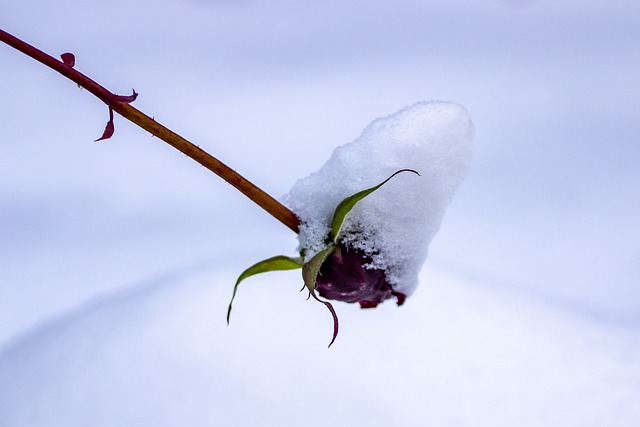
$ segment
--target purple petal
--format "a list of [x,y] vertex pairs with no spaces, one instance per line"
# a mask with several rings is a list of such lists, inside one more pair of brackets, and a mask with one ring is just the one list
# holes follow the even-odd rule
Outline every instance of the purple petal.
[[365,255],[362,251],[340,245],[327,259],[322,266],[316,280],[316,289],[323,298],[351,303],[359,303],[362,308],[373,308],[385,300],[396,297],[398,305],[402,305],[406,297],[403,293],[394,291],[392,287],[387,281],[385,271],[378,269],[367,268],[364,266],[371,263],[371,258]]

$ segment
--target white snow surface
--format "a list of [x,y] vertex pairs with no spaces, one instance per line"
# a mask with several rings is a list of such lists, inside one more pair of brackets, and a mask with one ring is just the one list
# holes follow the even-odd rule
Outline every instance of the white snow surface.
[[373,258],[370,267],[385,270],[389,282],[395,290],[410,296],[418,285],[417,276],[426,258],[430,242],[439,229],[446,207],[466,174],[471,160],[471,150],[474,128],[466,108],[454,103],[441,101],[419,102],[392,115],[374,120],[355,141],[337,148],[318,172],[298,181],[283,199],[303,222],[299,234],[300,247],[305,249],[307,259],[324,248],[334,210],[343,199],[365,189],[375,186],[400,169],[414,169],[422,176],[406,173],[400,174],[358,203],[345,220],[341,240],[348,245],[362,250]]
[[450,271],[437,268],[428,269],[429,286],[420,288],[413,298],[415,303],[399,309],[389,304],[367,312],[345,304],[339,306],[342,325],[339,338],[330,350],[326,347],[332,328],[323,306],[309,302],[291,286],[294,272],[273,273],[243,287],[230,327],[225,326],[224,313],[237,268],[214,264],[206,268],[190,269],[78,307],[15,340],[0,352],[0,425],[4,427],[137,426],[403,426],[564,426],[637,426],[640,419],[640,348],[637,331],[607,324],[543,300],[538,300],[466,279]]
[[[637,103],[640,86],[640,2],[630,0],[549,2],[516,0],[444,2],[415,1],[371,2],[126,1],[94,2],[0,1],[3,28],[55,56],[67,50],[77,55],[77,68],[116,93],[140,92],[134,106],[197,143],[272,194],[284,194],[298,178],[318,169],[338,143],[354,140],[368,121],[421,99],[453,99],[468,108],[476,125],[472,168],[450,206],[410,302],[400,309],[388,303],[370,311],[337,302],[341,333],[330,350],[331,320],[323,305],[302,301],[300,272],[274,272],[243,282],[229,328],[224,319],[234,280],[246,266],[296,244],[296,236],[204,169],[118,116],[113,140],[92,144],[105,127],[106,107],[70,82],[6,46],[0,46],[0,92],[11,101],[0,106],[0,427],[139,426],[447,426],[502,427],[523,426],[638,427],[640,418],[640,191],[640,118]],[[189,267],[202,260],[212,260],[206,270]],[[165,271],[183,272],[158,280]],[[405,173],[392,181],[415,178]]]

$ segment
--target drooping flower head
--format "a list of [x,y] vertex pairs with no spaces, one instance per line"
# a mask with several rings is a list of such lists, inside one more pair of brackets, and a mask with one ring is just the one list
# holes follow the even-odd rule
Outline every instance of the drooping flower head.
[[[334,339],[337,332],[337,317],[330,303],[320,300],[317,294],[326,299],[358,304],[363,308],[372,308],[387,299],[395,298],[399,306],[416,290],[420,268],[426,258],[430,242],[439,228],[446,207],[466,174],[470,162],[473,126],[466,110],[457,104],[437,101],[419,103],[371,123],[357,140],[336,149],[329,160],[318,172],[298,181],[285,197],[285,202],[301,220],[299,235],[300,258],[276,257],[250,267],[239,279],[237,284],[246,277],[268,270],[302,268],[305,285],[311,296],[327,305],[334,317]],[[407,173],[397,175],[404,171],[420,172],[420,177]]]

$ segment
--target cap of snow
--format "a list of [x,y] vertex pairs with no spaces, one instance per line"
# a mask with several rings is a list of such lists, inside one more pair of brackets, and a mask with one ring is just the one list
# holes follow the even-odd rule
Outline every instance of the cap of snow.
[[426,258],[430,242],[440,227],[445,209],[467,172],[470,162],[474,128],[467,110],[458,104],[440,101],[419,102],[390,116],[377,119],[367,126],[358,139],[335,149],[330,158],[318,172],[298,181],[283,200],[302,220],[299,235],[300,249],[304,249],[307,260],[325,247],[334,210],[343,199],[365,189],[375,186],[400,169],[414,169],[422,176],[406,173],[400,174],[358,203],[346,218],[340,240],[347,245],[363,251],[373,259],[369,267],[385,270],[388,282],[393,286],[395,291],[410,295],[418,284],[418,273]]

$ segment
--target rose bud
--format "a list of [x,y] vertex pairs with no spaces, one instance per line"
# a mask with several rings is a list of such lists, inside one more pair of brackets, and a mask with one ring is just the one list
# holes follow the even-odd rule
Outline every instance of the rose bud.
[[347,247],[340,243],[323,263],[316,279],[316,290],[321,297],[331,300],[336,300],[351,303],[359,303],[361,308],[373,308],[385,300],[395,297],[398,305],[403,305],[406,295],[394,291],[391,285],[387,281],[385,271],[374,268],[366,268],[373,261],[360,250]]
[[[301,221],[298,235],[300,258],[280,256],[266,260],[247,269],[236,282],[234,297],[240,281],[252,275],[273,270],[302,268],[303,279],[310,296],[326,305],[334,317],[334,340],[337,333],[337,317],[330,303],[319,299],[317,294],[326,299],[358,304],[363,308],[371,308],[394,296],[399,306],[417,289],[418,275],[427,256],[429,245],[439,228],[446,208],[467,172],[471,157],[471,145],[474,129],[467,111],[457,104],[439,101],[419,103],[372,122],[355,141],[335,149],[330,158],[319,171],[297,182],[283,200]],[[404,174],[382,189],[379,188],[399,172],[420,170],[420,178]],[[385,175],[390,177],[376,186]]]

